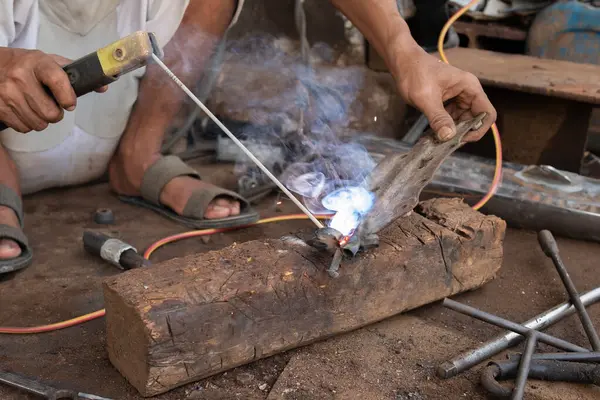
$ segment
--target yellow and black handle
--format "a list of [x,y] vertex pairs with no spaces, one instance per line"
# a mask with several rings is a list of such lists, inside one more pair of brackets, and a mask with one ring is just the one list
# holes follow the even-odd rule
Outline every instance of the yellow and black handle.
[[[109,45],[83,57],[63,67],[68,76],[77,98],[115,81],[121,76],[146,65],[153,55],[163,56],[153,33],[142,31],[138,31]],[[0,120],[0,131],[5,130],[8,126]],[[50,89],[45,87],[46,91],[52,96]]]

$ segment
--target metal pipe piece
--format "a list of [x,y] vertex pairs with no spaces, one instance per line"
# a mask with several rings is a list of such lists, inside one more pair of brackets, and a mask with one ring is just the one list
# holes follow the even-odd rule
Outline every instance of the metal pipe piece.
[[[476,348],[468,350],[451,359],[446,361],[439,365],[436,372],[439,378],[447,379],[455,376],[515,345],[521,342],[525,338],[517,333],[508,331],[488,341]],[[523,326],[531,329],[542,330],[575,313],[575,309],[570,302],[564,302],[538,315],[524,323]],[[581,302],[586,306],[596,303],[600,298],[600,287],[599,287],[580,295]]]
[[[572,382],[597,385],[600,381],[600,366],[596,364],[580,363],[576,363],[567,361],[547,360],[535,360],[534,354],[528,373],[528,378],[531,379],[556,382]],[[482,370],[481,381],[482,386],[491,394],[496,398],[508,398],[515,392],[499,382],[515,379],[518,373],[519,363],[514,361],[507,361],[505,362],[490,362],[487,367]]]
[[227,127],[222,124],[219,120],[187,87],[154,53],[152,56],[154,60],[167,74],[189,97],[193,101],[199,106],[202,110],[252,161],[282,190],[318,228],[324,228],[324,226],[289,190],[264,166],[262,162],[253,155],[240,140],[235,137]]
[[528,335],[528,336],[525,350],[520,360],[519,367],[512,396],[512,400],[522,400],[524,395],[527,380],[531,365],[532,357],[536,347],[538,339],[538,333],[532,329]]
[[589,350],[553,336],[532,329],[497,316],[447,298],[443,302],[443,306],[472,317],[509,330],[525,336],[535,331],[538,341],[543,342],[552,346],[566,351],[579,352],[589,352]]
[[[576,362],[595,363],[600,362],[600,352],[576,353],[568,352],[570,353],[542,353],[534,354],[532,359],[537,361],[538,360],[546,360],[563,361]],[[507,358],[511,361],[516,361],[520,360],[521,356],[520,354],[512,354]]]
[[576,310],[583,327],[592,347],[596,351],[600,351],[600,338],[584,305],[579,297],[578,292],[560,256],[558,246],[551,232],[547,230],[543,230],[538,233],[538,240],[541,247],[547,257],[551,258],[561,279]]
[[482,370],[480,381],[482,386],[492,395],[497,398],[510,397],[512,392],[512,390],[500,384],[498,380],[502,372],[499,366],[495,364],[490,364]]

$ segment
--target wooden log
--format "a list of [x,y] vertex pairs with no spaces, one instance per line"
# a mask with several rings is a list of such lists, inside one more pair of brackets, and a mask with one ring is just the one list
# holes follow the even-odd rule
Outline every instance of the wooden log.
[[474,211],[459,199],[435,199],[421,203],[416,212],[395,222],[380,233],[381,247],[342,263],[340,278],[331,279],[325,271],[332,258],[307,245],[296,236],[273,240],[255,240],[220,250],[171,260],[143,269],[132,270],[107,280],[104,285],[108,351],[111,362],[144,397],[153,396],[190,382],[290,349],[358,328],[457,293],[474,289],[493,279],[501,264],[503,253],[502,248],[506,225],[501,219]]

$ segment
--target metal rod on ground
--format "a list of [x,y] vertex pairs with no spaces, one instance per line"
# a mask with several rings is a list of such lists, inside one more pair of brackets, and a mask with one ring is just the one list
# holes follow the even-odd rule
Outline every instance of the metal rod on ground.
[[324,225],[298,200],[253,154],[235,137],[203,103],[189,90],[157,56],[153,54],[153,59],[168,75],[214,122],[262,171],[297,205],[318,228],[324,228]]
[[538,339],[538,334],[535,330],[530,330],[527,339],[526,347],[520,361],[512,397],[513,400],[522,400],[524,395],[525,388],[531,365],[532,357],[536,347]]
[[[447,379],[455,376],[515,345],[521,342],[524,338],[520,334],[508,331],[486,342],[477,348],[468,350],[447,361],[439,365],[436,372],[438,376],[443,379]],[[564,302],[538,315],[524,323],[523,326],[531,329],[542,330],[575,313],[575,309],[570,302]],[[600,300],[600,286],[579,296],[584,305],[588,306]]]
[[422,113],[413,125],[402,139],[402,141],[408,144],[413,145],[416,143],[423,134],[429,123],[427,117]]
[[538,340],[547,344],[566,351],[579,352],[589,352],[589,350],[553,336],[543,333],[494,315],[464,304],[455,301],[447,298],[442,302],[443,306],[472,317],[489,323],[512,331],[524,336],[528,335],[531,332],[536,332]]
[[538,233],[538,239],[540,246],[547,257],[551,258],[568,293],[570,299],[577,311],[580,320],[593,349],[600,352],[600,339],[596,331],[584,305],[579,297],[578,292],[560,256],[558,246],[551,232],[547,230],[543,230]]
[[[534,354],[532,358],[534,360],[544,360],[561,361],[578,362],[593,363],[600,362],[600,352],[590,352],[588,353],[542,353]],[[521,358],[521,354],[514,354],[509,356],[509,361],[517,361]]]

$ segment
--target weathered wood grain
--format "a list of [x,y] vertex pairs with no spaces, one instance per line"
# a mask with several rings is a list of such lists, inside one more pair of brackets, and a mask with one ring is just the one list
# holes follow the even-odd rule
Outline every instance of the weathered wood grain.
[[308,246],[296,236],[275,240],[256,240],[216,251],[171,260],[143,269],[133,270],[107,280],[104,285],[108,351],[111,362],[143,396],[151,396],[255,360],[367,325],[459,292],[475,289],[492,279],[501,265],[505,223],[500,219],[475,212],[458,199],[435,199],[420,204],[416,213],[395,222],[380,233],[381,247],[343,263],[339,279],[331,279],[325,271],[331,259]]

